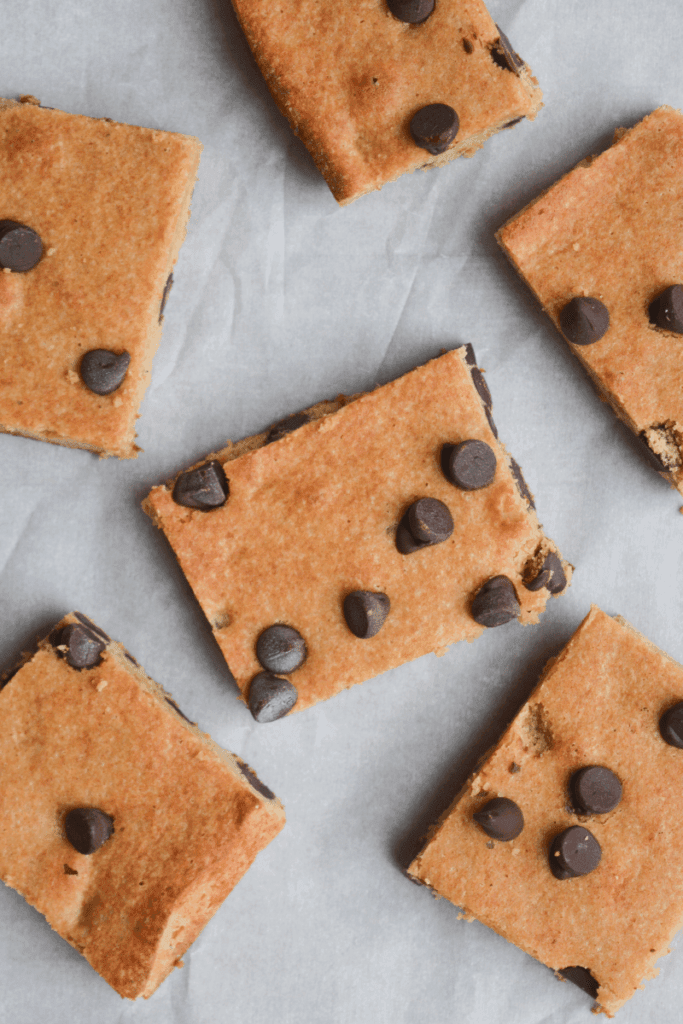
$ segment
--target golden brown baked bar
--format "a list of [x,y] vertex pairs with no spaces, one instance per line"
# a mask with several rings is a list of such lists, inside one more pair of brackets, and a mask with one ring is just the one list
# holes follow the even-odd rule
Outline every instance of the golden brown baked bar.
[[[658,974],[655,966],[683,922],[683,820],[673,809],[683,769],[683,669],[620,618],[612,619],[594,606],[569,643],[545,668],[542,679],[483,766],[472,775],[408,872],[457,905],[468,920],[477,918],[533,956],[588,990],[609,1017],[648,979]],[[506,819],[486,805],[491,801],[509,800],[522,811],[523,828],[516,838],[495,838],[492,831],[513,821],[508,806]],[[602,849],[598,865],[586,873],[557,878],[549,866],[552,861],[571,866],[596,850],[588,832]],[[591,766],[606,769],[607,784],[600,783],[587,798],[586,774],[574,774]],[[571,827],[576,848],[557,852],[557,837]]]
[[[683,296],[683,251],[680,224],[683,217],[683,115],[669,107],[661,107],[629,131],[617,130],[613,146],[602,154],[584,161],[499,230],[498,241],[564,335],[601,394],[642,443],[650,462],[683,494],[683,322],[675,318],[675,307]],[[680,286],[668,315],[663,307],[671,286]],[[601,304],[590,311],[585,304],[587,297]]]
[[[240,691],[259,721],[281,716],[294,704],[297,711],[335,694],[340,690],[461,639],[474,640],[487,624],[500,624],[517,616],[522,623],[536,622],[551,592],[563,590],[571,571],[544,536],[518,466],[496,438],[490,396],[470,346],[453,350],[371,393],[322,404],[236,446],[230,445],[169,483],[152,489],[143,507],[166,535],[212,627]],[[490,462],[490,482],[469,491],[449,480],[443,460],[466,442]],[[436,543],[420,542],[408,521],[423,498],[428,521],[433,514]],[[273,686],[272,676],[286,680],[266,714],[255,688]]]
[[127,652],[78,612],[65,617],[34,654],[0,684],[0,763],[3,767],[0,794],[0,878],[44,914],[51,926],[80,952],[113,988],[127,998],[150,995],[175,966],[182,966],[181,957],[252,862],[285,823],[281,804],[240,759],[222,750],[184,716],[164,690],[151,680]]
[[[2,336],[2,362],[0,368],[0,430],[123,458],[136,456],[135,424],[161,333],[162,302],[184,235],[202,145],[192,137],[43,109],[31,96],[21,103],[0,99],[0,329]],[[11,237],[3,233],[8,222],[27,228],[41,258],[27,270],[13,270]]]
[[[418,167],[444,164],[459,155],[471,156],[491,134],[525,117],[533,119],[542,105],[537,81],[492,20],[482,0],[438,0],[431,14],[418,24],[399,20],[410,15],[409,8],[420,8],[417,18],[434,6],[429,0],[359,0],[342,4],[329,0],[281,0],[277,5],[264,0],[233,0],[233,5],[252,50],[277,105],[310,152],[338,202],[343,205]],[[454,138],[438,138],[431,151],[414,141],[410,122],[419,109],[438,103],[454,109],[458,119]]]

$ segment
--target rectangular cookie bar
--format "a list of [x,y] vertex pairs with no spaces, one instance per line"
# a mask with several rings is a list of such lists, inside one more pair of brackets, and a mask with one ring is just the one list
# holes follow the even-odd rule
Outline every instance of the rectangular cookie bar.
[[617,130],[613,146],[601,155],[584,161],[502,227],[497,236],[499,243],[567,340],[601,394],[642,443],[643,450],[654,467],[683,494],[683,251],[680,226],[683,215],[683,114],[669,107],[661,107],[629,131]]
[[490,412],[490,394],[469,345],[451,351],[371,393],[321,404],[239,444],[229,446],[149,494],[143,507],[167,536],[208,620],[240,690],[258,721],[272,721],[292,708],[300,710],[393,667],[518,617],[522,623],[536,622],[549,596],[565,588],[570,570],[544,536],[519,468],[500,444]]
[[353,3],[337,3],[332,0],[283,0],[275,5],[265,0],[232,0],[235,11],[275,101],[309,151],[339,204],[345,204],[411,170],[447,162],[460,155],[470,156],[494,133],[526,117],[532,120],[542,105],[537,81],[479,0],[407,0],[357,0]]
[[683,669],[620,618],[611,618],[594,606],[565,648],[546,667],[540,682],[481,768],[475,771],[408,870],[411,875],[457,905],[468,920],[478,919],[563,976],[577,983],[597,999],[600,1009],[610,1017],[646,980],[658,974],[655,966],[683,922],[683,821],[675,809],[683,760]]
[[54,930],[75,947],[116,991],[127,998],[149,997],[170,972],[259,853],[282,828],[285,814],[280,803],[241,760],[223,750],[186,718],[163,689],[147,677],[131,656],[79,612],[66,616],[32,656],[0,682],[0,763],[3,767],[0,794],[0,877],[45,916]]
[[172,278],[172,270],[184,238],[201,146],[193,137],[85,117],[41,107],[32,96],[22,102],[0,99],[0,325],[3,358],[0,364],[0,431],[125,458],[136,457],[135,424],[161,334],[163,306]]

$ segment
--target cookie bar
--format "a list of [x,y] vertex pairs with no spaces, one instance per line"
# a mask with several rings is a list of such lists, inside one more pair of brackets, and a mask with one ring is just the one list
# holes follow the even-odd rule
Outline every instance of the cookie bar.
[[471,156],[490,135],[526,117],[532,120],[542,105],[537,81],[492,20],[482,0],[374,0],[358,0],[344,5],[328,0],[285,0],[275,5],[264,0],[232,0],[235,11],[275,101],[309,151],[339,204],[346,204],[411,170],[446,163],[459,155]]
[[0,793],[0,878],[44,914],[51,926],[80,952],[113,988],[126,998],[149,997],[171,971],[257,855],[284,826],[284,812],[279,802],[240,759],[224,751],[189,721],[163,689],[147,677],[131,656],[79,612],[66,616],[37,650],[0,683],[0,761],[4,778]]
[[680,240],[680,222],[683,217],[683,114],[662,106],[629,131],[618,130],[612,147],[599,156],[584,161],[502,227],[497,236],[501,246],[564,335],[601,394],[642,443],[643,450],[654,467],[683,494],[683,251]]
[[0,321],[3,359],[0,368],[0,431],[125,458],[136,456],[135,424],[161,334],[163,306],[172,278],[171,272],[184,237],[202,145],[192,137],[79,116],[41,107],[32,96],[21,102],[0,99]]
[[485,763],[472,775],[408,872],[457,905],[468,920],[476,918],[591,994],[609,1017],[648,979],[658,974],[655,966],[683,922],[683,821],[672,809],[679,791],[683,759],[683,669],[621,619],[611,618],[594,606],[566,647],[545,668],[542,679]]
[[238,445],[230,445],[151,493],[143,506],[170,542],[244,698],[258,721],[271,721],[294,707],[300,710],[400,664],[516,618],[523,623],[536,622],[550,594],[565,588],[571,570],[544,536],[521,472],[497,438],[487,386],[469,345],[451,351],[371,393],[320,404]]

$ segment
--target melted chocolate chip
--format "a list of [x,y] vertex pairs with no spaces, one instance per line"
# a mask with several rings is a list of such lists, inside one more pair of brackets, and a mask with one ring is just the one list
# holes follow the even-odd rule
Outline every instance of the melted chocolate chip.
[[521,833],[524,825],[524,818],[521,810],[515,802],[507,798],[499,797],[490,800],[472,816],[490,838],[505,842],[513,840]]
[[168,697],[164,697],[165,701],[177,712],[177,714],[190,724],[195,725],[195,724],[180,708],[176,702],[172,699]]
[[[60,656],[65,658],[69,665],[78,670],[94,667],[100,663],[102,653],[107,645],[97,635],[85,626],[80,624],[69,624],[51,635],[50,640]],[[65,646],[66,653],[58,649]]]
[[577,826],[572,826],[555,837],[551,845],[549,855],[549,865],[554,876],[560,880],[578,877],[588,874],[597,868],[601,859],[601,847],[590,831],[583,827]]
[[275,794],[263,783],[259,779],[250,767],[244,762],[240,758],[236,758],[238,768],[243,775],[254,789],[267,799],[271,800],[275,799]]
[[482,372],[476,365],[471,370],[471,377],[474,385],[487,410],[492,409],[492,398],[489,389]]
[[517,73],[520,68],[524,66],[525,62],[514,50],[507,36],[502,31],[499,26],[495,25],[499,33],[499,38],[495,43],[491,51],[491,56],[495,63],[502,68],[512,72]]
[[661,735],[667,744],[683,750],[683,702],[680,702],[667,710],[661,717],[659,725]]
[[248,693],[248,706],[255,720],[260,723],[272,722],[286,715],[296,704],[298,697],[298,693],[295,687],[287,679],[279,677],[268,672],[264,671],[257,674],[251,682]]
[[417,146],[426,150],[433,155],[438,155],[446,151],[455,138],[459,129],[459,118],[454,109],[446,104],[436,103],[425,106],[417,111],[413,116],[410,123],[410,131],[413,139]]
[[599,984],[588,969],[581,966],[570,966],[559,971],[559,974],[564,978],[580,988],[594,999],[597,999]]
[[683,335],[683,285],[675,284],[664,290],[651,304],[649,308],[649,317],[652,324],[663,330]]
[[407,511],[409,529],[414,539],[419,543],[432,545],[442,543],[451,536],[454,526],[451,514],[447,506],[440,500],[433,498],[422,498],[413,503]]
[[344,598],[343,605],[344,618],[350,631],[358,638],[365,639],[373,637],[379,632],[385,621],[390,609],[390,598],[385,594],[380,592],[362,591],[353,591]]
[[559,315],[561,331],[569,342],[579,345],[590,345],[600,340],[608,330],[610,323],[609,313],[605,305],[596,298],[579,296],[570,300],[562,309]]
[[107,349],[97,349],[86,352],[82,359],[79,370],[81,378],[86,387],[94,393],[102,396],[111,394],[120,387],[127,373],[130,362],[130,354],[125,351],[119,354]]
[[393,16],[403,22],[411,24],[419,24],[427,20],[433,12],[435,7],[435,0],[387,0],[387,6]]
[[525,588],[534,593],[545,586],[551,594],[556,594],[561,592],[565,589],[567,582],[565,573],[560,559],[556,552],[549,552],[534,577],[524,584]]
[[221,463],[217,460],[212,460],[194,469],[189,470],[179,475],[175,483],[172,494],[173,500],[178,504],[182,506],[203,511],[209,511],[222,506],[227,500],[229,492],[229,486]]
[[166,282],[163,290],[159,314],[159,322],[161,322],[169,295],[174,282],[173,272],[171,273]]
[[0,268],[7,269],[17,273],[26,272],[34,268],[41,259],[43,248],[40,236],[31,228],[20,223],[9,220],[2,220],[0,224]]
[[535,504],[531,493],[525,480],[520,465],[512,458],[510,458],[510,468],[518,490],[521,496],[530,508],[535,510]]
[[570,789],[575,807],[584,814],[605,814],[611,811],[619,804],[622,794],[622,786],[618,777],[609,769],[602,766],[587,766],[574,773],[570,781]]
[[472,491],[487,487],[494,479],[497,464],[495,454],[489,445],[482,441],[474,439],[468,439],[454,446],[447,446],[448,451],[441,464],[445,463],[445,475],[450,482],[462,490]]
[[504,624],[518,616],[520,612],[520,606],[513,583],[505,576],[500,575],[487,580],[476,593],[471,603],[471,613],[476,622],[483,626],[491,628]]
[[279,440],[287,434],[292,432],[310,421],[310,417],[307,413],[299,412],[288,417],[277,423],[270,428],[265,443],[269,444],[275,441]]
[[282,624],[276,624],[266,629],[259,635],[256,645],[256,655],[261,666],[269,672],[287,674],[296,670],[303,664],[307,656],[307,649],[305,641],[299,632],[292,627]]
[[94,853],[106,843],[114,832],[113,823],[113,818],[98,808],[88,807],[72,809],[66,816],[64,824],[67,839],[79,853],[87,855]]

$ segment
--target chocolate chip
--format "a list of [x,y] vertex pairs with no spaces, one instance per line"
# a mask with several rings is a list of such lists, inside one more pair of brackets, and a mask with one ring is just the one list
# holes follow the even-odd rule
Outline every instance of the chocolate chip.
[[89,390],[99,395],[109,395],[120,387],[126,375],[130,362],[130,354],[126,351],[119,354],[107,349],[98,349],[87,352],[82,358],[79,371],[82,381]]
[[108,635],[91,620],[80,612],[74,611],[74,616],[79,622],[98,636],[106,643],[109,643],[111,639]]
[[243,775],[254,789],[267,799],[271,800],[275,799],[275,794],[264,784],[260,780],[248,765],[239,758],[236,758],[238,768]]
[[649,317],[652,324],[663,330],[683,335],[683,285],[675,284],[664,290],[651,304],[649,308]]
[[465,361],[469,366],[473,367],[477,365],[477,363],[475,351],[471,343],[466,343],[464,347],[465,349]]
[[0,224],[0,268],[8,269],[14,272],[27,272],[37,265],[42,255],[43,247],[40,236],[31,228],[20,223],[9,220],[2,220]]
[[474,46],[470,40],[464,37],[463,42],[463,48],[467,54],[471,54],[474,50]]
[[164,697],[165,701],[188,723],[194,725],[196,724],[182,711],[176,702],[172,699],[168,697]]
[[[68,664],[72,667],[79,670],[93,667],[99,664],[101,660],[101,655],[106,645],[98,636],[82,624],[69,624],[50,636],[50,640],[60,656],[65,658]],[[59,647],[66,647],[66,652],[59,651]]]
[[401,554],[409,554],[422,549],[431,545],[416,541],[412,535],[409,525],[408,513],[406,510],[397,527],[396,538],[396,547]]
[[489,445],[482,441],[474,439],[468,439],[454,446],[448,446],[448,453],[445,458],[447,479],[456,486],[467,491],[474,491],[488,486],[494,479],[497,464],[495,454]]
[[660,454],[654,451],[651,447],[646,432],[642,431],[639,435],[635,435],[641,444],[640,449],[641,453],[645,456],[650,465],[659,473],[665,473],[669,476],[669,468]]
[[164,312],[167,300],[174,282],[173,272],[171,273],[166,282],[163,290],[159,314],[159,322],[161,322]]
[[517,762],[512,762],[509,767],[509,771],[511,774],[515,774],[519,772],[521,770],[521,766],[516,763]]
[[498,431],[496,425],[494,421],[489,407],[485,406],[484,410],[491,430],[493,434],[496,439],[498,438]]
[[503,129],[507,129],[517,125],[523,120],[524,120],[524,116],[520,116],[508,122],[503,125]]
[[385,594],[380,592],[362,591],[353,591],[344,598],[343,605],[343,611],[346,622],[350,630],[356,637],[364,639],[374,637],[380,630],[390,610],[390,598]]
[[212,460],[196,468],[189,470],[179,475],[175,483],[172,494],[173,500],[178,504],[182,506],[203,511],[209,511],[224,505],[227,500],[229,492],[229,486],[221,463],[217,460]]
[[492,398],[489,389],[482,372],[478,367],[474,366],[471,370],[471,377],[474,385],[487,410],[492,409]]
[[522,812],[518,805],[510,799],[502,797],[498,797],[488,801],[481,809],[474,813],[473,817],[487,835],[493,839],[505,842],[515,839],[522,831],[524,824],[524,820]]
[[549,855],[549,862],[552,873],[557,879],[562,880],[583,876],[593,871],[599,865],[601,858],[601,847],[590,831],[580,826],[572,826],[555,837],[551,845]]
[[565,573],[560,559],[556,552],[549,552],[534,577],[530,580],[524,582],[525,589],[535,592],[545,586],[551,594],[556,594],[561,592],[565,589],[567,582]]
[[496,64],[502,68],[515,73],[525,64],[524,60],[515,52],[507,36],[502,31],[498,25],[496,25],[499,35],[499,39],[495,42],[491,52],[492,58]]
[[248,693],[248,706],[255,720],[260,723],[272,722],[286,715],[296,704],[298,697],[298,693],[294,685],[284,678],[279,677],[268,672],[264,671],[257,674],[251,682]]
[[259,635],[256,645],[256,655],[262,667],[272,673],[283,673],[287,674],[296,670],[303,664],[307,656],[307,648],[304,639],[296,629],[287,625],[277,624],[266,629]]
[[574,773],[570,781],[570,789],[575,806],[581,812],[587,814],[605,814],[611,811],[619,804],[622,794],[622,786],[618,777],[609,769],[602,766],[587,766]]
[[471,615],[479,624],[490,628],[504,624],[518,616],[520,612],[520,607],[514,586],[504,574],[488,579],[476,593],[471,603]]
[[265,443],[269,444],[282,438],[287,434],[292,432],[310,421],[310,417],[307,413],[299,412],[288,417],[277,423],[270,428]]
[[64,824],[67,839],[79,853],[88,855],[94,853],[106,843],[114,832],[113,823],[113,818],[98,808],[88,807],[72,809],[66,816]]
[[435,0],[387,0],[387,5],[392,15],[402,22],[413,24],[419,24],[427,20],[434,10],[435,6]]
[[124,655],[131,663],[137,667],[139,667],[139,663],[137,661],[129,652],[125,651],[124,650]]
[[559,974],[564,978],[580,988],[595,1000],[597,997],[599,984],[588,969],[581,966],[570,966],[559,971]]
[[512,458],[510,458],[510,468],[518,490],[521,496],[530,508],[535,510],[535,504],[531,493],[525,480],[520,465]]
[[410,131],[416,145],[426,150],[433,155],[438,155],[446,151],[455,138],[459,129],[459,118],[454,109],[446,104],[435,103],[426,106],[417,111],[413,116],[410,123]]
[[608,330],[610,323],[609,313],[605,305],[596,298],[579,296],[570,300],[562,309],[559,315],[561,331],[569,342],[579,345],[590,345],[600,340]]
[[668,710],[661,716],[659,726],[661,735],[667,744],[683,750],[683,702],[679,702]]
[[451,535],[454,527],[452,516],[447,506],[440,500],[433,498],[422,498],[413,503],[407,511],[409,529],[413,537],[418,543],[431,545],[441,543],[448,539]]

